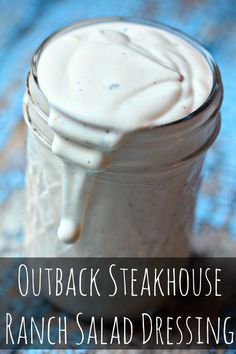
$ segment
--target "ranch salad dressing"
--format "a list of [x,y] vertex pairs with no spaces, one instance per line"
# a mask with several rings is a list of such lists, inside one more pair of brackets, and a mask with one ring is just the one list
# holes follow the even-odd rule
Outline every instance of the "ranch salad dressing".
[[207,99],[211,91],[213,83],[212,71],[204,55],[186,40],[169,31],[145,24],[115,20],[110,22],[96,23],[66,31],[48,42],[40,54],[37,66],[37,75],[38,85],[50,107],[48,124],[53,133],[51,151],[61,159],[63,166],[61,174],[61,215],[57,233],[60,240],[68,243],[76,241],[83,232],[83,226],[90,213],[88,202],[95,190],[97,175],[113,166],[114,155],[136,131],[163,126],[178,121],[198,109]]

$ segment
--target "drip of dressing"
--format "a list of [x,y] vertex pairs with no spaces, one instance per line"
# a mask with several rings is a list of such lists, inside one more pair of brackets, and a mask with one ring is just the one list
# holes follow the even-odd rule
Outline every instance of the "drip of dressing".
[[73,242],[78,239],[83,230],[83,224],[86,218],[88,202],[98,173],[108,168],[112,163],[112,152],[120,146],[127,135],[139,128],[158,126],[178,120],[197,109],[207,98],[211,90],[212,78],[210,67],[201,53],[181,38],[169,32],[145,25],[125,22],[111,22],[74,29],[50,41],[41,54],[37,70],[39,86],[49,102],[50,112],[48,123],[54,132],[52,151],[61,158],[63,163],[62,184],[62,208],[58,236],[63,242]]
[[121,143],[122,135],[108,130],[92,128],[80,123],[75,122],[52,109],[50,114],[48,123],[55,133],[52,145],[52,151],[62,159],[63,166],[62,173],[62,204],[61,219],[58,231],[58,238],[67,244],[77,240],[82,232],[83,222],[86,216],[86,208],[90,194],[92,193],[92,188],[95,181],[96,174],[109,167],[111,160],[111,151],[115,149]]

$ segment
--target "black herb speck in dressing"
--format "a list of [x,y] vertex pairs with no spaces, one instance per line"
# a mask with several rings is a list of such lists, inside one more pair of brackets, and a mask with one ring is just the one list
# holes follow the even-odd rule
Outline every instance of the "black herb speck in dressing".
[[109,90],[113,90],[119,88],[120,86],[118,83],[115,83],[111,84],[109,87],[108,86]]

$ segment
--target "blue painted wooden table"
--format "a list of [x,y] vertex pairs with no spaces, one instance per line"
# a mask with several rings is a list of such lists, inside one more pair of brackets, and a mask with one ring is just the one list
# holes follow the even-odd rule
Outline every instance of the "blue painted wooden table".
[[22,119],[22,98],[24,90],[26,76],[32,54],[43,39],[58,28],[83,18],[117,15],[143,17],[157,20],[183,30],[203,43],[212,53],[219,65],[222,75],[225,92],[225,96],[222,111],[222,127],[219,137],[211,150],[208,154],[204,171],[204,179],[197,206],[195,231],[192,238],[193,248],[200,252],[217,255],[236,255],[236,107],[235,103],[236,69],[236,0],[134,0],[66,0],[48,0],[44,1],[36,0],[0,0],[0,255],[16,255],[21,253],[21,249],[23,234],[24,205],[25,137],[25,128]]

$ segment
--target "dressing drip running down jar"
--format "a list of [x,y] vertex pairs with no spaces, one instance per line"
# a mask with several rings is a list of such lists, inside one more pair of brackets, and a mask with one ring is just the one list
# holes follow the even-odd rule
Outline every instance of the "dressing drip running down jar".
[[27,88],[24,99],[24,117],[28,127],[27,207],[26,228],[26,253],[31,256],[98,257],[136,256],[141,257],[184,257],[189,255],[189,243],[201,171],[205,153],[217,136],[220,125],[220,108],[222,100],[222,86],[218,68],[209,53],[196,42],[178,31],[154,22],[123,18],[103,18],[79,22],[60,31],[48,38],[34,54],[27,82]]

